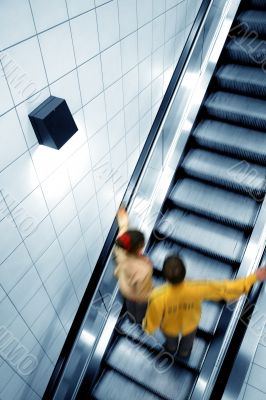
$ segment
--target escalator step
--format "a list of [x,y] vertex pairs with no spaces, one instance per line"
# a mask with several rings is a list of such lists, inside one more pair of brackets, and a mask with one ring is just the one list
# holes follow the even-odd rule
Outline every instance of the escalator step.
[[95,400],[123,400],[127,399],[142,400],[159,400],[163,397],[159,397],[147,391],[135,383],[127,379],[127,378],[113,370],[106,369],[102,375],[100,380],[95,387],[92,394]]
[[258,206],[255,201],[248,197],[215,187],[190,179],[178,180],[169,197],[178,207],[197,213],[215,220],[219,222],[231,225],[242,229],[247,228],[253,228],[258,209]]
[[[119,327],[119,328],[123,333],[125,335],[139,341],[139,342],[147,345],[158,352],[162,353],[167,351],[163,348],[163,343],[165,339],[163,335],[158,338],[155,336],[150,336],[145,334],[142,330],[140,326],[135,324],[131,324],[126,318]],[[191,355],[187,363],[189,367],[198,371],[200,370],[204,356],[205,356],[208,346],[208,342],[201,338],[196,337],[194,341],[193,348]]]
[[181,257],[185,264],[186,268],[186,278],[196,280],[213,279],[230,279],[232,276],[234,268],[230,265],[206,256],[199,253],[195,251],[189,249],[183,248],[166,240],[159,242],[154,244],[149,253],[149,257],[150,257],[155,267],[159,264],[161,270],[164,261],[166,257],[174,255]]
[[245,2],[245,6],[246,4],[249,8],[256,9],[262,9],[266,10],[266,0],[249,0]]
[[257,34],[262,37],[265,37],[266,33],[266,11],[258,10],[247,10],[242,12],[237,16],[236,21],[239,24],[245,24],[248,28],[249,31],[253,31]]
[[217,84],[221,89],[225,90],[229,90],[237,93],[249,95],[256,97],[261,97],[265,98],[266,94],[266,77],[265,73],[261,68],[257,68],[249,66],[237,65],[230,64],[226,65],[222,65],[217,72],[215,76]]
[[144,386],[149,390],[169,400],[175,400],[177,395],[179,400],[187,400],[193,387],[195,376],[195,374],[185,368],[181,368],[174,363],[172,358],[160,358],[147,349],[125,338],[119,338],[114,344],[108,356],[106,361],[109,366],[127,376],[134,381]]
[[186,246],[200,251],[206,254],[228,262],[235,262],[239,263],[241,261],[247,240],[243,232],[209,220],[189,213],[188,212],[175,209],[165,213],[164,217],[158,223],[157,229],[164,238],[170,237]]
[[[225,53],[226,57],[230,59],[231,62],[237,62],[242,64],[246,64],[255,65],[260,68],[262,67],[265,72],[266,54],[266,41],[252,38],[241,38],[243,37],[238,38],[236,37],[231,40],[226,44],[225,49]],[[234,36],[234,32],[232,30],[231,36]]]
[[213,120],[202,120],[197,126],[193,133],[193,136],[197,144],[210,149],[220,151],[229,155],[235,156],[241,159],[248,160],[262,164],[266,164],[266,133],[246,128],[242,128],[237,126]]
[[227,122],[231,122],[256,129],[266,130],[266,115],[265,111],[266,107],[266,101],[245,96],[242,96],[230,93],[218,91],[209,95],[204,104],[205,110],[206,108],[208,114],[216,118],[224,120]]
[[185,158],[181,166],[182,168],[188,175],[201,179],[239,191],[243,193],[248,193],[253,198],[261,201],[266,189],[265,184],[266,168],[261,166],[243,161],[239,161],[235,159],[198,149],[196,150],[191,150]]

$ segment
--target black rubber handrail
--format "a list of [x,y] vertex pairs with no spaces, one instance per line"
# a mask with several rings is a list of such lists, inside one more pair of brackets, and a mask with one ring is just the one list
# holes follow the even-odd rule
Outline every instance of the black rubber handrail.
[[[205,15],[212,0],[203,0],[188,37],[185,45],[175,69],[150,131],[124,195],[121,203],[127,208],[133,196],[135,188],[139,180],[153,145],[157,137],[160,127],[180,78],[184,69],[192,47],[196,40],[197,34],[201,27]],[[70,329],[47,387],[43,397],[44,400],[52,400],[63,373],[66,363],[78,334],[87,311],[103,271],[106,263],[114,244],[118,231],[116,220],[114,220],[103,247],[77,312]]]

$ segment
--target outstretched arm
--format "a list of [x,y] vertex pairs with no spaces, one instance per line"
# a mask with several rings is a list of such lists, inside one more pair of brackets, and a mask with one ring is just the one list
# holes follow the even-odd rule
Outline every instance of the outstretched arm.
[[128,220],[128,214],[126,210],[126,209],[121,207],[118,211],[116,216],[119,229],[118,237],[124,233],[128,230],[129,221]]

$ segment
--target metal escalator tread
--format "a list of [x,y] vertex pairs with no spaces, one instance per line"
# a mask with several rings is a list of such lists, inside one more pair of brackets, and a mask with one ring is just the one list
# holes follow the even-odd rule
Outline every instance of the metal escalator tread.
[[256,202],[249,197],[238,194],[202,183],[191,179],[183,179],[178,181],[170,194],[169,198],[179,207],[206,216],[219,222],[228,224],[242,229],[247,228],[253,228],[258,209]]
[[266,11],[266,0],[248,0],[247,4],[249,7],[250,8],[255,9],[253,8],[260,9],[265,9]]
[[[120,324],[119,329],[125,336],[130,337],[140,342],[140,344],[147,345],[161,354],[166,353],[166,351],[163,346],[163,343],[165,339],[162,334],[160,337],[146,335],[142,330],[140,326],[129,322],[128,319],[124,319],[122,323]],[[194,341],[193,348],[191,355],[187,363],[189,367],[198,371],[200,370],[201,366],[209,344],[207,341],[197,336]]]
[[218,91],[209,95],[204,104],[204,108],[206,109],[208,114],[217,118],[256,129],[266,130],[266,115],[265,111],[266,107],[266,102],[265,100],[224,92]]
[[185,264],[186,268],[186,279],[200,280],[209,279],[213,280],[218,279],[229,279],[232,277],[234,270],[233,266],[201,254],[196,251],[190,250],[177,245],[171,243],[165,240],[155,244],[150,250],[149,255],[152,261],[154,266],[158,268],[157,265],[159,265],[161,270],[164,261],[166,257],[174,255],[181,257]]
[[243,159],[266,165],[266,154],[265,150],[266,146],[266,136],[265,132],[240,127],[223,122],[208,119],[206,120],[202,120],[197,126],[193,133],[193,137],[197,144],[210,149],[215,150]]
[[225,261],[238,263],[241,261],[247,240],[245,234],[241,231],[235,229],[186,212],[181,210],[176,209],[167,212],[159,222],[157,229],[163,237],[170,237],[186,246],[203,252]]
[[237,16],[236,21],[236,22],[240,24],[244,24],[248,27],[249,31],[253,31],[260,35],[265,36],[266,34],[266,11],[258,10],[247,10],[242,12]]
[[235,93],[239,93],[249,95],[256,97],[266,97],[266,85],[265,72],[260,68],[253,67],[249,66],[238,65],[232,64],[227,64],[220,67],[215,76],[218,85],[220,89],[234,91]]
[[100,380],[95,387],[92,394],[95,400],[123,400],[127,399],[132,400],[160,400],[161,398],[147,391],[143,388],[135,383],[127,379],[127,378],[113,370],[105,370]]
[[[265,40],[255,39],[252,36],[251,38],[245,37],[235,37],[228,42],[225,46],[225,53],[230,60],[231,61],[246,64],[255,65],[260,68],[263,66],[263,70],[265,70],[265,65],[264,65],[266,57],[266,44]],[[232,37],[235,35],[232,31]]]
[[160,359],[157,359],[157,355],[146,349],[125,338],[118,338],[115,342],[109,354],[108,354],[106,362],[112,368],[122,373],[138,383],[145,386],[149,390],[169,400],[175,400],[178,393],[178,400],[187,400],[193,387],[195,376],[196,375],[187,369],[177,366],[170,357],[168,364],[163,366],[164,370],[160,370]]
[[247,193],[254,198],[260,200],[265,193],[266,189],[265,183],[266,173],[266,168],[255,164],[237,160],[226,156],[220,155],[203,150],[197,149],[189,152],[182,163],[181,167],[187,175],[195,177],[213,183],[224,186],[243,193]]

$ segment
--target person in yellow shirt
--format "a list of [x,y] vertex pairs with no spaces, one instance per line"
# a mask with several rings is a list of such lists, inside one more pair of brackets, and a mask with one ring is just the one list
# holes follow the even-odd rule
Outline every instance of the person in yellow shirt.
[[126,305],[131,321],[141,324],[146,312],[148,299],[151,293],[153,287],[152,282],[153,269],[152,264],[148,257],[144,256],[142,253],[145,242],[144,234],[138,230],[128,230],[128,216],[126,211],[124,208],[120,208],[117,215],[117,220],[119,228],[119,232],[117,237],[114,251],[116,262],[114,274],[118,281],[120,291],[126,301]]
[[266,267],[258,269],[255,273],[243,278],[234,280],[214,281],[185,281],[186,269],[182,260],[176,256],[171,256],[165,259],[162,271],[167,283],[153,290],[149,299],[147,311],[142,325],[144,330],[147,334],[153,334],[155,330],[160,328],[166,338],[165,346],[166,350],[172,353],[177,353],[178,357],[188,358],[191,352],[198,325],[201,317],[201,304],[204,300],[217,301],[225,300],[230,301],[238,299],[242,294],[247,293],[255,282],[266,280]]

